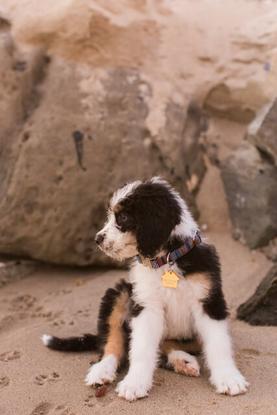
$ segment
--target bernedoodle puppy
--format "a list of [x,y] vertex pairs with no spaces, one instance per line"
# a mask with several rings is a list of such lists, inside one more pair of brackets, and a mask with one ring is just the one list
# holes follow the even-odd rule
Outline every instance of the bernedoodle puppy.
[[119,396],[129,400],[146,397],[152,386],[154,372],[157,364],[188,376],[199,376],[200,368],[195,355],[195,346],[200,346],[210,373],[210,380],[218,393],[234,395],[246,392],[248,383],[236,367],[233,356],[230,336],[228,330],[228,311],[222,290],[220,264],[215,248],[202,240],[196,223],[192,217],[185,202],[175,190],[163,179],[155,177],[147,181],[136,181],[126,185],[115,192],[110,202],[107,221],[102,230],[96,234],[96,242],[101,250],[117,260],[130,259],[129,281],[122,280],[113,288],[108,289],[102,300],[98,320],[98,331],[96,335],[88,334],[80,337],[62,338],[45,335],[42,338],[45,345],[52,349],[67,351],[95,350],[100,352],[102,358],[90,368],[86,378],[86,385],[97,385],[114,381],[121,365],[128,360],[129,368],[127,375],[117,386],[116,390]]

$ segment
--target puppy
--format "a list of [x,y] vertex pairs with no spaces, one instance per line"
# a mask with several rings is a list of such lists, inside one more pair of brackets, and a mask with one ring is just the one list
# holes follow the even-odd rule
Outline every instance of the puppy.
[[[117,386],[116,390],[119,396],[131,401],[146,396],[152,387],[154,371],[158,364],[164,367],[189,376],[199,376],[199,363],[193,354],[200,343],[210,374],[210,381],[218,393],[234,395],[246,392],[248,383],[236,367],[233,356],[230,336],[228,330],[228,311],[222,290],[219,258],[214,247],[201,240],[198,227],[191,215],[185,202],[175,190],[165,181],[156,177],[144,182],[136,181],[126,185],[115,192],[110,202],[107,221],[102,230],[97,233],[96,242],[101,250],[110,256],[118,260],[130,259],[129,282],[122,280],[112,289],[108,289],[102,300],[99,313],[97,335],[88,335],[63,339],[46,335],[42,336],[44,344],[52,349],[69,351],[92,350],[101,352],[101,360],[90,368],[86,378],[87,385],[94,385],[112,382],[116,377],[118,369],[128,355],[129,367],[127,375]],[[193,339],[194,343],[186,341],[182,343],[182,339]]]

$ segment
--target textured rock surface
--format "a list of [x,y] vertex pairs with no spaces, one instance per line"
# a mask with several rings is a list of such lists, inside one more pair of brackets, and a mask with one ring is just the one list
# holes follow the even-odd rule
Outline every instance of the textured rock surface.
[[240,305],[238,309],[237,315],[239,319],[244,320],[248,322],[253,325],[260,325],[277,326],[277,265],[274,265],[263,280],[258,287],[256,291],[244,304]]
[[251,248],[255,248],[265,245],[277,235],[277,211],[276,207],[277,193],[277,172],[275,166],[262,159],[257,149],[250,144],[246,143],[236,150],[221,166],[221,172],[234,230],[234,236],[239,238]]
[[230,87],[224,83],[222,83],[217,85],[209,91],[204,103],[204,107],[210,112],[218,116],[242,123],[248,123],[254,119],[256,110],[263,103],[257,103],[256,100],[251,101],[247,99],[244,95],[251,95],[251,85],[246,85],[242,88]]
[[[177,151],[166,156],[161,145],[155,142],[146,126],[145,121],[148,111],[147,100],[151,93],[150,85],[142,80],[137,70],[125,69],[97,69],[92,74],[90,70],[57,58],[49,62],[45,60],[40,81],[33,93],[38,103],[30,107],[19,132],[14,138],[13,149],[15,162],[8,164],[2,174],[4,178],[0,208],[0,252],[29,256],[49,262],[84,265],[102,261],[102,257],[94,248],[94,235],[105,219],[105,208],[110,193],[126,181],[161,174],[169,180],[193,203],[187,190],[185,179],[189,180],[194,173],[193,166],[188,169],[185,158],[190,160],[192,155],[189,142],[185,151]],[[181,147],[185,138],[183,131],[186,119],[193,126],[194,120],[190,113],[186,116],[182,107],[175,105],[169,106],[165,134],[171,137],[171,145],[177,148]],[[195,172],[200,178],[204,171],[203,162],[200,155],[197,165],[201,173]],[[194,135],[193,152],[197,145],[198,133]],[[2,136],[2,144],[5,148],[5,136]],[[200,129],[196,123],[194,130]]]
[[253,123],[249,127],[248,140],[255,144],[259,149],[261,151],[268,157],[271,162],[277,166],[277,98],[274,101],[265,107],[261,113]]
[[262,251],[267,257],[269,259],[272,261],[277,262],[277,238],[275,238],[271,240],[268,245],[262,248]]
[[[19,280],[35,272],[38,267],[38,263],[33,261],[23,260],[16,260],[4,258],[0,258],[0,288],[8,284]],[[42,266],[40,263],[40,267]]]
[[43,55],[40,50],[35,48],[19,50],[14,42],[10,31],[11,27],[8,21],[0,17],[0,83],[1,87],[0,100],[0,198],[1,199],[7,189],[9,178],[12,173],[17,156],[17,151],[13,146],[18,140],[18,136],[21,132],[22,127],[29,114],[37,104],[38,95],[36,92],[36,87],[43,75],[44,59]]

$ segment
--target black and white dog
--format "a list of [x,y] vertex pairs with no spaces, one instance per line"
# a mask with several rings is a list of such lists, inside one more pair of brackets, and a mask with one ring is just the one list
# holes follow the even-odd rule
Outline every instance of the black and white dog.
[[155,369],[158,364],[188,376],[198,376],[200,372],[198,361],[194,355],[187,352],[193,352],[192,339],[196,340],[203,351],[210,374],[210,381],[219,393],[234,395],[246,392],[248,384],[237,368],[233,358],[231,341],[228,329],[228,313],[222,290],[219,259],[214,247],[201,240],[198,227],[182,198],[166,181],[156,177],[144,182],[136,181],[126,185],[115,192],[110,202],[107,222],[103,228],[96,236],[96,242],[106,254],[118,260],[131,259],[129,282],[123,280],[113,289],[108,289],[102,300],[99,314],[97,335],[88,335],[63,339],[47,335],[42,338],[45,345],[52,349],[68,351],[97,350],[101,353],[101,360],[91,367],[86,377],[86,385],[96,385],[111,382],[115,379],[119,367],[128,355],[129,369],[127,375],[117,386],[118,395],[128,400],[133,400],[146,396],[151,388]]

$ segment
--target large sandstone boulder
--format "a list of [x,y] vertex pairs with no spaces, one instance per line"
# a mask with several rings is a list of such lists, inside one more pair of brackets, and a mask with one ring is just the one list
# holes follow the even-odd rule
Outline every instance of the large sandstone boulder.
[[277,265],[274,265],[260,284],[253,295],[244,303],[238,308],[237,315],[239,319],[244,320],[248,322],[253,325],[260,325],[277,326]]
[[232,154],[221,166],[221,172],[224,185],[234,231],[235,237],[239,238],[251,248],[255,248],[265,245],[277,235],[277,211],[276,207],[277,195],[277,172],[276,167],[262,158],[258,150],[251,144],[245,143]]
[[[14,98],[4,99],[1,105],[12,107],[6,110],[13,114],[15,102],[19,105],[17,118],[12,118],[1,131],[0,140],[2,151],[0,155],[0,166],[5,158],[5,168],[1,169],[0,234],[0,252],[30,257],[55,263],[86,265],[106,261],[94,247],[94,235],[105,220],[107,201],[112,192],[125,182],[139,178],[145,178],[161,174],[180,190],[194,208],[195,205],[187,187],[192,175],[197,175],[199,182],[204,172],[204,164],[198,144],[200,115],[172,102],[167,105],[165,129],[160,131],[161,142],[152,136],[146,124],[148,112],[148,101],[151,96],[151,85],[140,77],[138,70],[127,68],[102,68],[94,69],[59,58],[33,60],[26,55],[17,72],[14,52],[4,50],[8,57],[5,64],[6,86],[7,90],[15,88]],[[195,167],[192,159],[196,146],[198,151],[198,162]],[[165,148],[162,144],[165,135],[170,142]],[[171,146],[177,151],[171,152],[164,150]],[[30,84],[24,89],[27,80]],[[12,144],[6,137],[12,138]],[[189,131],[184,127],[189,124]]]

